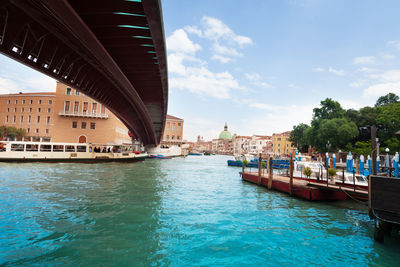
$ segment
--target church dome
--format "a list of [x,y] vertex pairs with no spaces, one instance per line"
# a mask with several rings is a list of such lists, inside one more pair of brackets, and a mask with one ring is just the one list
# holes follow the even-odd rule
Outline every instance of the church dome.
[[231,140],[232,138],[232,134],[228,131],[228,127],[226,123],[225,124],[224,129],[219,135],[219,139]]

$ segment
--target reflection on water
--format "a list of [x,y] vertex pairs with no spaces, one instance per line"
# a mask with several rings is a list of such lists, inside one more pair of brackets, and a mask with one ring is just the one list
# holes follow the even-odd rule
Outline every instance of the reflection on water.
[[281,264],[288,265],[294,261],[304,264],[365,265],[375,264],[392,265],[400,262],[400,237],[387,238],[384,245],[375,243],[373,239],[373,225],[369,218],[365,207],[351,201],[322,203],[308,202],[242,182],[238,174],[239,169],[226,167],[226,156],[195,157],[167,160],[152,160],[131,164],[0,164],[0,264],[128,265],[226,265]]

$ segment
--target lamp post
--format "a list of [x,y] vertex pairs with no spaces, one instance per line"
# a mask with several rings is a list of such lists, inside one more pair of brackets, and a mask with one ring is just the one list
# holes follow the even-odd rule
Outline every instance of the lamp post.
[[328,154],[330,151],[330,149],[331,145],[329,140],[328,140],[326,145],[327,149]]

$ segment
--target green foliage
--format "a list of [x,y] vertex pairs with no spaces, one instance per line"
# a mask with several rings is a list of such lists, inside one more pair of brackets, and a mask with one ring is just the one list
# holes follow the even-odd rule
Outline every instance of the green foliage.
[[[3,138],[9,138],[13,139],[16,138],[19,140],[21,140],[26,134],[26,130],[21,128],[11,127],[4,126],[0,126],[0,139]],[[4,135],[6,136],[3,136]]]
[[313,111],[313,120],[317,121],[323,119],[327,119],[340,118],[344,116],[345,112],[343,108],[341,106],[339,102],[335,101],[330,98],[326,98],[326,99],[320,102],[320,107],[318,108],[314,108]]
[[379,98],[375,107],[364,107],[359,110],[350,109],[345,111],[338,102],[328,98],[322,101],[319,107],[313,109],[313,118],[311,122],[311,126],[304,124],[295,125],[291,134],[291,139],[299,149],[304,149],[310,146],[316,147],[318,151],[323,152],[327,150],[326,145],[329,139],[331,146],[331,150],[353,151],[358,154],[367,155],[371,153],[370,144],[371,134],[370,130],[372,125],[377,125],[378,130],[377,137],[379,137],[381,148],[388,147],[392,151],[400,151],[400,142],[396,139],[394,134],[400,129],[400,106],[399,97],[394,94],[389,94]]
[[312,169],[310,167],[306,167],[303,169],[303,173],[308,179],[310,177],[312,173]]
[[371,155],[371,141],[357,141],[353,150],[357,155]]
[[396,94],[392,93],[390,93],[384,96],[379,97],[375,105],[376,107],[380,106],[384,106],[390,104],[397,103],[399,102],[399,98]]
[[300,151],[301,152],[307,152],[308,148],[308,141],[306,137],[305,133],[308,128],[310,128],[311,127],[306,124],[302,123],[296,126],[293,126],[293,129],[290,134],[290,138],[289,140],[294,143],[295,147],[297,147]]
[[330,168],[329,167],[328,172],[329,177],[332,177],[336,175],[337,171],[336,169]]
[[262,161],[261,163],[261,167],[264,168],[266,167],[266,162]]

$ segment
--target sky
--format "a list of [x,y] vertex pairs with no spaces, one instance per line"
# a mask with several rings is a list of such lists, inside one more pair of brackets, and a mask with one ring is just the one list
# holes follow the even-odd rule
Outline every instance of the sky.
[[[163,0],[162,4],[168,59],[169,93],[168,114],[184,119],[184,140],[195,140],[199,134],[207,140],[217,138],[226,121],[230,132],[240,135],[260,134],[265,135],[291,130],[295,124],[310,123],[313,108],[319,105],[320,101],[328,97],[340,102],[344,108],[358,109],[363,106],[374,105],[378,97],[391,92],[400,95],[400,18],[400,1],[340,0],[251,0],[247,1],[225,0]],[[0,55],[0,93],[55,91],[55,81],[8,58]]]

